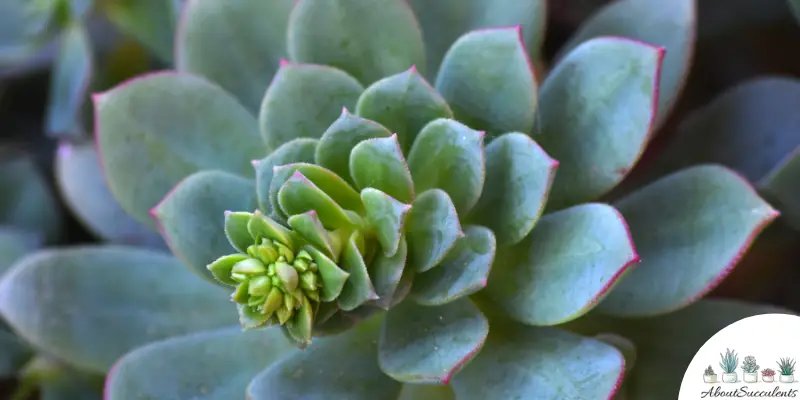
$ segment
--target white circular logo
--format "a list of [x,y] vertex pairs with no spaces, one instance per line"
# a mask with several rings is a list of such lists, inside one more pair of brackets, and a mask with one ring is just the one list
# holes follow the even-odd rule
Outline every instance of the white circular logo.
[[679,400],[687,400],[723,398],[752,399],[779,398],[800,398],[800,316],[784,314],[763,314],[742,319],[728,326],[717,333],[705,343],[693,358],[684,376],[679,393]]

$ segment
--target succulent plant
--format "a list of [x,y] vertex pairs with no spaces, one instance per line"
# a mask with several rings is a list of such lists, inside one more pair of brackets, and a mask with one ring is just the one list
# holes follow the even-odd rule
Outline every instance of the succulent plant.
[[[539,48],[543,37],[544,1],[407,1],[188,1],[176,38],[176,70],[141,76],[94,97],[98,154],[111,194],[132,219],[161,232],[174,256],[120,245],[50,250],[22,259],[0,283],[0,310],[18,332],[55,356],[94,373],[107,373],[106,398],[156,397],[253,398],[329,397],[364,398],[563,398],[562,386],[569,383],[576,398],[608,398],[654,391],[636,365],[666,365],[671,380],[658,380],[672,394],[691,355],[681,351],[637,352],[637,346],[661,346],[672,331],[697,330],[686,349],[742,316],[765,312],[767,307],[700,299],[723,279],[760,231],[779,215],[735,171],[720,165],[689,165],[617,197],[606,196],[627,176],[678,98],[693,50],[694,1],[621,0],[604,7],[584,24],[544,76]],[[117,320],[90,344],[62,333]],[[53,297],[25,306],[11,299],[30,298],[43,283],[53,288]],[[30,315],[47,315],[52,324],[43,330]],[[564,370],[564,382],[552,380],[552,369]],[[651,354],[669,354],[661,364]]]
[[724,373],[734,373],[737,367],[738,361],[738,356],[735,351],[731,350],[732,349],[727,349],[724,355],[721,352],[720,356],[721,360],[720,365]]
[[746,356],[741,365],[743,371],[747,373],[754,373],[758,372],[759,366],[756,362],[756,360],[754,356]]
[[765,368],[767,369],[763,369],[761,372],[763,376],[768,377],[774,376],[776,372],[773,369],[769,368]]
[[706,376],[710,376],[715,375],[715,373],[711,365],[710,365],[705,369],[704,374]]
[[781,358],[778,362],[779,369],[782,375],[786,376],[793,375],[795,368],[795,360],[791,358]]

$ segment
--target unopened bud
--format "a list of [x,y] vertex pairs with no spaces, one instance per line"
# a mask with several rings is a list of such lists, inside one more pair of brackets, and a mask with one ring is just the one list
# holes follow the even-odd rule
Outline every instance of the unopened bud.
[[261,275],[263,276],[258,276],[250,280],[249,283],[248,293],[252,296],[266,296],[269,292],[272,287],[272,285],[269,277]]
[[252,258],[248,258],[248,259],[241,261],[234,265],[232,270],[234,274],[248,275],[250,276],[263,274],[267,272],[267,268],[261,261]]
[[281,307],[283,300],[283,294],[275,286],[271,290],[264,303],[263,310],[265,315],[270,315]]
[[238,285],[236,289],[231,296],[231,298],[234,302],[242,304],[246,304],[248,297],[248,290],[249,282],[245,281]]
[[279,262],[275,264],[276,266],[276,271],[278,276],[283,284],[284,287],[288,293],[292,292],[297,288],[298,284],[298,276],[297,272],[293,267],[285,263]]

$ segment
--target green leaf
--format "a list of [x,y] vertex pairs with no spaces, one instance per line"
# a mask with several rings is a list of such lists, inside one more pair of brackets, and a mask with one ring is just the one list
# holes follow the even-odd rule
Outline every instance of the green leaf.
[[329,229],[352,226],[353,222],[350,217],[341,206],[324,191],[307,178],[301,171],[296,170],[282,186],[278,192],[278,200],[280,208],[287,215],[301,214],[309,211],[314,210],[325,227]]
[[560,162],[558,177],[553,183],[547,205],[548,209],[558,209],[597,199],[618,184],[637,162],[647,143],[655,122],[660,68],[664,49],[625,39],[605,37],[591,39],[578,46],[558,63],[541,86],[539,94],[540,104],[537,121],[534,131],[536,140],[549,154]]
[[286,42],[286,32],[289,14],[293,4],[293,0],[274,0],[268,1],[252,0],[219,2],[213,1],[195,1],[187,2],[182,14],[180,26],[176,36],[175,62],[177,70],[195,73],[217,83],[244,104],[254,115],[258,113],[265,91],[279,66],[279,61],[287,57]]
[[107,372],[115,360],[131,349],[160,339],[237,324],[237,318],[226,291],[197,277],[174,258],[159,252],[122,246],[76,246],[63,249],[46,250],[24,257],[0,281],[0,313],[21,336],[37,348],[82,369],[100,373]]
[[338,119],[332,123],[322,135],[319,142],[313,162],[332,171],[347,182],[353,184],[349,161],[352,149],[361,141],[372,138],[391,137],[391,132],[381,125],[377,123],[352,114],[345,108]]
[[410,0],[409,3],[420,21],[426,46],[428,69],[426,76],[432,80],[437,74],[439,66],[445,53],[460,36],[467,32],[480,29],[521,25],[522,37],[531,59],[537,60],[544,37],[546,22],[546,0],[496,0],[489,2],[482,0]]
[[559,58],[567,54],[582,43],[592,38],[604,36],[615,36],[628,38],[665,48],[663,70],[660,75],[656,128],[663,123],[675,104],[684,86],[694,52],[697,14],[697,0],[681,0],[666,2],[659,0],[622,0],[608,3],[583,22],[567,43],[561,47]]
[[58,53],[50,81],[46,118],[46,132],[53,137],[74,138],[84,136],[84,125],[81,120],[85,103],[93,73],[94,65],[91,43],[84,26],[76,22],[66,27],[62,35]]
[[101,162],[112,193],[122,208],[138,221],[150,227],[155,227],[148,211],[159,202],[174,185],[194,172],[207,169],[217,169],[250,177],[254,174],[250,160],[263,157],[268,150],[258,137],[257,122],[244,107],[219,87],[202,78],[188,74],[165,72],[136,78],[93,98],[95,110],[97,143],[99,147]]
[[798,147],[779,164],[766,176],[758,183],[760,193],[779,209],[783,217],[795,230],[800,230],[800,147]]
[[559,400],[567,398],[594,399],[612,399],[623,376],[624,362],[622,355],[613,347],[597,340],[580,336],[557,328],[547,327],[531,327],[507,322],[504,326],[493,322],[491,332],[480,354],[453,379],[452,385],[457,399],[473,400],[493,398],[502,399],[524,399]]
[[497,28],[472,31],[461,36],[445,54],[435,85],[436,89],[450,105],[457,119],[471,128],[487,132],[489,140],[503,133],[515,131],[530,132],[534,122],[534,116],[537,105],[537,85],[526,50],[520,39],[520,27],[511,28]]
[[256,190],[258,199],[259,207],[265,214],[269,214],[273,208],[269,194],[270,188],[274,175],[274,167],[296,163],[313,163],[316,149],[318,145],[318,139],[300,138],[285,143],[280,146],[265,158],[257,161],[253,161],[256,177]]
[[327,128],[337,119],[343,107],[353,108],[364,89],[359,82],[345,72],[332,67],[320,65],[282,63],[268,87],[260,109],[259,120],[261,135],[270,147],[275,148],[293,139],[302,138],[320,138]]
[[113,24],[125,34],[134,38],[139,41],[160,58],[163,62],[172,63],[173,49],[173,38],[176,26],[176,21],[170,1],[112,0],[101,3],[104,14]]
[[406,237],[408,241],[410,264],[418,272],[424,272],[438,265],[455,245],[458,240],[464,236],[455,208],[447,193],[439,189],[431,189],[422,193],[412,204],[412,209],[407,220]]
[[357,230],[350,237],[344,247],[341,260],[342,267],[349,275],[347,280],[338,299],[338,304],[340,309],[346,311],[351,311],[368,301],[378,299],[376,292],[370,279],[370,275],[362,255],[362,250],[364,246],[364,238]]
[[766,77],[746,81],[727,90],[683,120],[661,150],[634,184],[641,185],[683,168],[703,163],[717,163],[734,170],[751,182],[757,182],[765,177],[774,166],[800,145],[800,135],[791,133],[800,131],[800,120],[795,112],[800,106],[800,79],[783,77]]
[[307,242],[315,247],[328,257],[335,261],[338,259],[338,253],[334,251],[334,247],[332,241],[317,215],[316,211],[311,210],[304,213],[291,216],[287,221],[289,226]]
[[370,188],[366,188],[361,191],[361,198],[365,207],[367,220],[374,231],[385,256],[390,257],[397,252],[402,236],[405,223],[406,217],[411,208],[411,205],[400,202],[388,195],[376,189]]
[[386,77],[372,84],[361,94],[356,107],[356,114],[379,123],[386,127],[397,135],[403,154],[407,154],[417,135],[427,123],[439,118],[452,118],[453,114],[444,99],[419,73],[414,66],[406,71]]
[[295,313],[294,317],[281,327],[282,330],[289,335],[292,340],[293,345],[301,349],[305,349],[312,342],[313,316],[314,311],[308,298],[304,296],[300,305],[300,307]]
[[227,400],[240,397],[253,377],[267,366],[294,352],[294,348],[289,346],[277,326],[265,330],[244,332],[239,328],[227,328],[168,339],[140,347],[123,356],[106,379],[106,396],[117,400],[140,399],[144,398],[163,399],[171,398],[182,399]]
[[379,345],[378,361],[382,371],[394,379],[402,382],[446,384],[462,367],[470,362],[480,350],[489,332],[489,322],[476,306],[466,297],[438,307],[425,307],[409,302],[402,303],[388,313],[383,325]]
[[414,182],[399,145],[396,133],[387,138],[376,138],[364,140],[355,146],[351,152],[349,160],[351,175],[356,185],[359,189],[370,187],[381,191],[404,203],[411,203],[414,198]]
[[20,258],[42,247],[43,243],[41,236],[32,232],[8,226],[0,226],[0,277]]
[[[293,399],[316,400],[334,399],[363,400],[388,399],[396,398],[401,389],[401,385],[381,372],[377,364],[377,338],[382,316],[377,315],[361,323],[354,328],[342,334],[318,339],[307,350],[295,352],[280,361],[271,365],[253,379],[247,390],[247,398],[263,400],[280,400]],[[319,362],[326,359],[332,362]]]
[[62,218],[56,199],[43,173],[39,168],[32,157],[25,155],[19,155],[3,154],[0,164],[0,193],[4,194],[0,198],[0,225],[8,225],[37,234],[42,235],[46,243],[51,243],[57,240],[61,234]]
[[625,371],[627,375],[635,366],[637,351],[634,343],[625,337],[612,333],[602,333],[595,336],[594,338],[613,346],[622,354],[625,360]]
[[411,290],[411,297],[415,302],[425,305],[442,305],[477,292],[486,286],[490,271],[495,258],[496,242],[493,232],[485,227],[472,225],[466,225],[465,230],[465,237],[457,241],[455,246],[438,267],[415,277]]
[[295,173],[299,172],[328,196],[340,207],[354,212],[360,214],[364,212],[364,208],[358,192],[340,177],[333,172],[323,167],[309,163],[301,162],[286,164],[273,168],[273,175],[269,194],[273,209],[280,215],[285,214],[279,203],[278,195],[281,188]]
[[310,246],[303,247],[313,258],[318,267],[322,282],[321,296],[321,300],[325,302],[330,302],[336,299],[341,293],[350,274],[344,271],[336,265],[336,263],[315,248]]
[[492,270],[487,287],[482,293],[492,300],[496,309],[518,321],[530,325],[557,325],[579,317],[594,308],[619,281],[622,274],[639,260],[624,219],[613,207],[598,203],[587,203],[550,214],[542,218],[529,236],[517,245],[498,255],[496,268]]
[[407,240],[402,237],[397,250],[391,257],[382,252],[378,252],[369,267],[371,277],[378,299],[369,303],[387,311],[397,302],[398,298],[404,297],[404,278],[408,280],[412,279],[406,275],[413,269],[406,266],[408,254]]
[[223,227],[224,235],[230,246],[237,251],[243,253],[247,253],[247,248],[255,242],[250,233],[251,223],[255,218],[255,214],[248,211],[232,211],[226,207],[223,211],[224,219]]
[[367,2],[356,2],[345,0],[299,0],[292,11],[288,29],[288,48],[292,59],[301,62],[333,66],[349,73],[364,84],[368,85],[386,76],[398,73],[414,65],[424,70],[425,58],[422,35],[413,12],[403,0],[374,0]]
[[486,168],[485,184],[480,198],[468,217],[469,221],[489,228],[496,234],[498,245],[509,246],[519,242],[530,233],[543,211],[553,179],[559,163],[552,158],[527,135],[519,132],[512,132],[500,136],[487,145],[485,150]]
[[628,399],[674,400],[676,388],[679,388],[687,371],[687,367],[703,345],[722,329],[742,319],[755,315],[775,313],[796,315],[795,312],[765,304],[749,303],[738,300],[718,299],[703,299],[680,310],[660,316],[648,318],[616,318],[591,314],[575,321],[567,327],[583,334],[594,335],[601,333],[615,333],[631,340],[637,347],[636,365],[630,373],[626,374],[625,381]]
[[778,216],[778,212],[760,198],[745,180],[726,168],[716,165],[702,165],[682,170],[663,178],[617,201],[614,206],[621,212],[628,224],[642,262],[625,277],[597,307],[601,313],[622,316],[651,316],[674,311],[699,299],[715,287],[728,274],[762,229]]
[[[218,258],[236,251],[232,246],[225,234],[226,217],[225,212],[229,210],[249,212],[256,208],[255,190],[252,181],[226,172],[209,170],[198,172],[181,181],[152,211],[154,217],[173,254],[194,272],[210,281],[215,281],[207,266]],[[248,235],[249,245],[254,242]],[[245,248],[238,251],[246,252]]]
[[114,243],[134,245],[155,248],[166,249],[167,245],[160,235],[136,221],[120,207],[109,190],[101,169],[96,148],[92,142],[80,143],[65,142],[59,144],[55,164],[55,177],[60,196],[74,216],[92,233],[100,238]]
[[420,132],[411,148],[408,158],[408,164],[416,191],[421,192],[433,188],[439,188],[446,192],[452,200],[458,213],[465,214],[477,203],[483,188],[486,172],[484,154],[484,133],[472,129],[452,119],[437,119],[427,124]]

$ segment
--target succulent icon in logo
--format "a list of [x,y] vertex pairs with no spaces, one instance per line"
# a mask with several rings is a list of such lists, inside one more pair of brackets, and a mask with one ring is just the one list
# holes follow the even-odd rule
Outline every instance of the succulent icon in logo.
[[765,382],[774,382],[774,377],[776,373],[773,369],[769,368],[768,368],[761,370],[762,377],[762,381]]
[[734,351],[730,349],[726,349],[725,354],[720,353],[721,360],[719,364],[722,369],[723,373],[722,377],[722,381],[728,383],[734,383],[738,381],[738,376],[735,372],[738,364],[738,354]]
[[750,383],[754,383],[758,381],[758,373],[759,367],[754,356],[748,354],[742,363],[741,367],[743,371],[743,378],[744,382]]
[[789,383],[794,382],[794,375],[793,375],[795,368],[795,360],[790,358],[781,358],[778,362],[779,369],[781,373],[779,381],[783,383]]
[[709,365],[705,370],[703,377],[704,382],[707,383],[716,383],[717,381],[717,375],[713,369],[711,365]]

